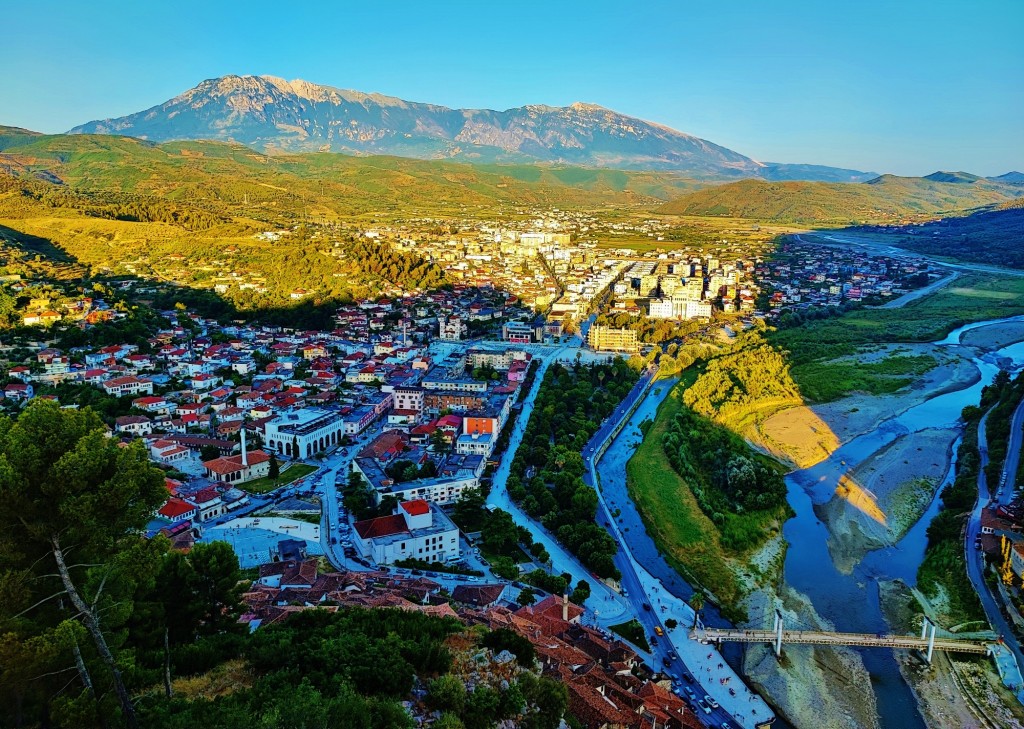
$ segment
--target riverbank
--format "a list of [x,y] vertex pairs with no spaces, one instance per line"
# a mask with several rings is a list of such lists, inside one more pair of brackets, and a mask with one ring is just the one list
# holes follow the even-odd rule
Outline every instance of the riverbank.
[[[964,659],[951,654],[935,652],[931,667],[915,652],[900,652],[896,656],[900,672],[911,688],[926,723],[932,729],[959,729],[974,727],[1024,728],[1024,708],[1002,684],[989,659]],[[899,580],[879,582],[879,595],[882,611],[894,633],[916,634],[920,629],[921,616],[920,601],[906,584]]]
[[926,372],[911,385],[891,394],[879,395],[855,393],[830,403],[799,405],[778,410],[759,421],[754,429],[746,434],[750,440],[777,459],[797,470],[808,468],[824,460],[841,446],[859,436],[877,430],[881,424],[926,401],[947,393],[965,389],[978,382],[981,374],[971,360],[973,350],[957,347],[942,347],[932,344],[879,345],[857,356],[857,361],[872,362],[891,356],[933,356],[937,365]]

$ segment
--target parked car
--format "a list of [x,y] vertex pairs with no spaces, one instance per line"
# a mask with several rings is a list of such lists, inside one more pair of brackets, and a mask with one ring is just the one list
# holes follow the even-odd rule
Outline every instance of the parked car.
[[706,704],[704,699],[702,699],[697,702],[697,706],[702,710],[703,710],[705,714],[711,714],[711,708]]
[[712,696],[708,695],[705,698],[706,703],[713,709],[719,709],[719,704]]

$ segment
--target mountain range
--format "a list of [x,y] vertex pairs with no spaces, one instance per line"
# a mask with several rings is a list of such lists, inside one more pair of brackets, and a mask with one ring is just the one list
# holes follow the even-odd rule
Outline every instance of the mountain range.
[[506,110],[458,109],[269,76],[231,75],[205,81],[161,105],[123,117],[94,121],[73,128],[70,133],[127,135],[157,142],[179,140],[213,140],[238,142],[269,153],[334,152],[361,155],[391,155],[431,160],[442,159],[480,163],[552,163],[632,170],[665,170],[704,180],[727,180],[753,177],[770,180],[808,179],[835,182],[867,181],[878,174],[818,165],[763,163],[714,143],[664,126],[632,117],[592,104],[574,103],[565,107],[530,105]]

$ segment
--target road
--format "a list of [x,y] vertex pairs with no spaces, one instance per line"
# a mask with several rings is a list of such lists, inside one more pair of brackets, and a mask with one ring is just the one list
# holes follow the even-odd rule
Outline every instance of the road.
[[953,271],[949,276],[938,280],[919,289],[912,291],[886,303],[878,307],[880,309],[892,309],[901,308],[907,304],[923,297],[929,295],[953,282],[962,275],[957,271]]
[[[750,691],[714,648],[689,640],[686,632],[694,618],[692,609],[665,589],[636,559],[605,500],[598,476],[598,466],[606,446],[618,433],[630,416],[634,407],[647,395],[648,387],[657,376],[657,369],[648,369],[634,388],[599,429],[585,447],[583,453],[586,468],[585,481],[597,491],[599,497],[597,520],[604,523],[621,547],[613,560],[621,575],[621,586],[634,605],[640,608],[634,612],[648,636],[664,635],[652,647],[652,660],[655,668],[662,668],[677,681],[677,691],[684,695],[688,688],[698,700],[709,694],[720,705],[707,714],[691,700],[691,704],[700,719],[715,727],[727,725],[753,727],[774,715],[760,697]],[[670,618],[679,624],[673,631],[665,624]]]
[[997,501],[1001,504],[1009,504],[1014,498],[1018,485],[1016,481],[1020,460],[1022,441],[1024,441],[1024,399],[1015,411],[1012,419],[1009,444],[1003,470],[1000,481],[1000,487],[997,493]]
[[[980,522],[982,509],[989,503],[991,499],[984,470],[989,462],[986,433],[987,413],[978,424],[978,446],[980,457],[980,465],[978,477],[978,498],[970,516],[966,530],[965,553],[968,576],[978,594],[989,621],[995,631],[1002,637],[1003,641],[1013,654],[1019,668],[1024,667],[1024,658],[1018,640],[984,578],[984,555],[981,550],[975,549],[974,544],[980,533]],[[1019,453],[1021,438],[1018,430],[1015,449]],[[1015,448],[1011,439],[1011,449]]]

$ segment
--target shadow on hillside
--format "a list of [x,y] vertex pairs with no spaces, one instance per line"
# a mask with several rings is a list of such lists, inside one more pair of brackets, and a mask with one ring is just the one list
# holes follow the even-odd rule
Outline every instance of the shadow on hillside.
[[57,263],[64,264],[77,263],[76,259],[47,239],[31,235],[0,224],[0,240],[6,245],[15,247],[23,251],[30,256],[38,255]]

